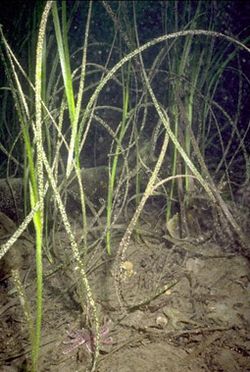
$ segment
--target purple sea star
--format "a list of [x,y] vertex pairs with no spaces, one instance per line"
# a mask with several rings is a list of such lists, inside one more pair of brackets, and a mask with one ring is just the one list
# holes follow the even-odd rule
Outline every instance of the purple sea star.
[[[67,336],[68,334],[69,339],[65,341],[63,341],[63,344],[69,345],[63,352],[63,354],[67,354],[70,353],[81,346],[81,345],[85,345],[87,349],[90,353],[94,352],[96,340],[96,337],[88,330],[84,328],[73,331],[67,331]],[[112,337],[108,336],[110,330],[107,324],[104,324],[100,329],[100,344],[107,344],[105,345],[112,344],[112,341],[113,343]]]

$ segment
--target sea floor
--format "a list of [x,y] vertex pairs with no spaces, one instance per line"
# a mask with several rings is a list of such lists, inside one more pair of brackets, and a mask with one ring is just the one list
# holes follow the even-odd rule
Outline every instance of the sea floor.
[[[91,244],[85,259],[87,273],[96,303],[101,324],[106,333],[101,335],[100,354],[96,370],[100,372],[159,372],[250,371],[250,269],[249,260],[241,254],[235,242],[227,241],[223,242],[215,236],[196,245],[188,242],[169,241],[164,234],[163,222],[159,223],[158,211],[148,209],[140,224],[141,233],[135,234],[131,238],[122,267],[120,286],[126,309],[121,310],[117,296],[114,275],[117,263],[116,255],[122,236],[122,224],[118,226],[113,238],[111,256],[107,255],[104,244],[98,242],[98,228],[93,228],[89,240],[97,243]],[[93,318],[90,307],[79,302],[79,283],[74,267],[70,245],[64,231],[59,229],[50,248],[53,253],[53,263],[44,257],[44,283],[42,337],[39,367],[41,372],[73,372],[90,370],[93,356],[92,350],[94,342],[88,326]],[[0,283],[0,371],[27,371],[30,366],[30,346],[27,324],[11,277],[5,274]],[[35,268],[34,257],[29,257],[29,264],[23,262],[19,271],[31,308],[35,310]],[[75,216],[73,222],[75,235],[79,241],[82,231],[80,223]],[[80,343],[78,336],[82,338]]]

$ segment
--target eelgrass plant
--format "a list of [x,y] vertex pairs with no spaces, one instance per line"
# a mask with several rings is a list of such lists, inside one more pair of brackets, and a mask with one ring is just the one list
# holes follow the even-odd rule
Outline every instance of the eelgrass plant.
[[[48,207],[52,200],[61,219],[70,242],[76,275],[78,274],[80,302],[84,311],[86,299],[90,309],[91,325],[94,329],[96,343],[91,371],[95,370],[99,352],[99,321],[95,300],[86,272],[86,253],[88,249],[88,222],[86,208],[87,195],[85,195],[81,174],[81,153],[85,147],[95,119],[112,138],[113,143],[110,149],[110,166],[109,191],[106,203],[107,213],[107,224],[103,229],[106,236],[106,246],[109,254],[113,249],[111,242],[112,225],[114,218],[115,204],[118,198],[122,199],[121,210],[126,205],[124,201],[128,194],[130,176],[128,152],[136,146],[137,158],[135,176],[138,176],[141,161],[138,134],[146,130],[156,134],[151,143],[155,147],[160,135],[162,140],[161,150],[157,152],[158,157],[152,169],[147,168],[148,176],[145,190],[137,183],[136,191],[137,201],[136,208],[118,248],[116,261],[115,280],[117,295],[122,308],[125,312],[128,306],[121,290],[121,276],[122,266],[132,234],[147,201],[157,189],[175,180],[185,180],[184,192],[190,191],[190,179],[199,184],[222,212],[244,246],[244,236],[224,202],[204,161],[204,155],[206,128],[194,127],[197,97],[203,99],[202,114],[202,125],[205,126],[206,120],[213,111],[217,80],[213,79],[216,72],[218,79],[235,54],[227,54],[226,63],[221,64],[220,55],[214,56],[213,42],[221,41],[250,52],[245,45],[232,37],[209,29],[196,29],[197,23],[202,15],[202,9],[198,6],[192,17],[190,2],[186,9],[188,16],[185,24],[181,24],[186,15],[180,18],[175,14],[172,29],[165,29],[165,34],[140,45],[136,17],[133,22],[134,31],[130,35],[119,25],[108,3],[102,2],[116,26],[116,33],[120,32],[129,52],[123,56],[110,67],[106,65],[103,69],[96,67],[96,74],[101,74],[101,80],[94,84],[88,82],[88,57],[90,48],[89,35],[91,31],[92,1],[88,2],[88,11],[82,41],[80,70],[73,71],[69,41],[70,19],[66,2],[62,2],[61,9],[56,1],[48,1],[42,12],[36,45],[36,55],[34,68],[35,76],[34,85],[19,63],[1,31],[1,56],[15,104],[25,148],[28,170],[30,205],[30,211],[14,235],[1,247],[0,258],[4,255],[32,220],[35,228],[36,240],[37,303],[35,321],[33,320],[29,303],[16,273],[14,277],[19,294],[25,303],[24,310],[30,332],[32,351],[32,371],[39,371],[39,354],[41,338],[42,317],[43,269],[42,263],[44,231],[44,221],[49,213]],[[105,88],[113,79],[121,85],[122,96],[120,124],[115,128],[97,115],[99,99]],[[74,177],[77,179],[80,195],[83,235],[83,248],[77,244],[62,195],[64,190]],[[158,72],[167,77],[167,88],[169,92],[165,102],[157,93],[157,78]],[[145,62],[144,53],[159,45],[163,46],[153,61],[151,69]],[[171,175],[163,174],[165,179],[160,179],[170,146],[173,152]],[[151,108],[159,119],[155,128],[147,128],[147,113]],[[140,97],[134,102],[131,86],[136,79],[140,79],[136,93]],[[54,60],[50,62],[48,54],[49,46],[57,46]],[[141,127],[133,120],[139,111],[143,113]],[[53,20],[55,36],[51,30],[48,37],[45,31]],[[28,97],[22,82],[24,78],[29,87]],[[66,153],[66,161],[62,166],[62,148]],[[182,163],[180,175],[176,164],[180,159]],[[204,71],[203,66],[205,59],[209,62]],[[207,50],[201,50],[201,45],[205,45]],[[126,192],[121,191],[126,182]],[[48,67],[49,62],[52,67],[49,74]],[[171,215],[171,203],[167,215]],[[174,197],[174,186],[170,194]],[[57,100],[53,97],[52,92],[57,96]],[[136,67],[139,72],[135,77]],[[118,170],[119,161],[122,165]],[[202,139],[197,140],[198,134]]]
[[[207,137],[208,129],[208,118],[214,110],[214,99],[219,82],[228,66],[237,53],[237,47],[229,52],[230,44],[225,45],[224,40],[209,39],[202,37],[198,40],[191,34],[185,38],[167,42],[163,62],[169,77],[166,88],[167,92],[167,101],[172,121],[172,129],[186,153],[188,157],[193,156],[199,161],[193,148],[190,131],[193,131],[198,141],[203,159],[208,145]],[[179,1],[172,5],[165,3],[164,28],[165,33],[189,29],[194,30],[201,27],[214,32],[218,25],[215,19],[215,12],[220,12],[220,4],[201,1],[194,3],[187,1],[184,6]],[[184,192],[179,201],[181,205],[185,194],[185,202],[188,202],[188,195],[192,194],[193,188],[189,177],[185,177],[185,182],[172,180],[166,216],[168,221],[172,213],[172,201],[176,195],[176,188]],[[175,145],[172,151],[171,175],[176,175],[180,173],[191,174],[187,163],[183,163]],[[217,128],[217,136],[220,136],[221,128]],[[235,138],[233,129],[231,138]]]

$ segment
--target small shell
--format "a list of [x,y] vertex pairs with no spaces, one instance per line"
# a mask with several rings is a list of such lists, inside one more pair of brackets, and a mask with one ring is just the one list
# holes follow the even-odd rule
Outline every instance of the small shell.
[[163,328],[166,327],[167,323],[168,325],[168,320],[166,316],[162,315],[158,315],[156,318],[156,324],[159,328]]
[[132,277],[135,273],[133,263],[130,261],[124,261],[123,263],[122,261],[121,268],[122,268],[124,272],[123,276],[125,277],[123,278],[128,278]]

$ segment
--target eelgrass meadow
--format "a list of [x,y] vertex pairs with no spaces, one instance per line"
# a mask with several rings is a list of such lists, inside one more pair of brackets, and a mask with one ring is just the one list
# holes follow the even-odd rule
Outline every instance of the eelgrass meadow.
[[[18,267],[11,272],[23,309],[24,317],[29,334],[31,371],[42,371],[39,361],[43,324],[43,295],[44,261],[49,263],[51,272],[58,267],[53,238],[59,229],[64,229],[71,248],[71,264],[77,277],[80,312],[87,313],[88,325],[95,337],[91,371],[96,370],[100,345],[100,318],[95,293],[88,279],[87,258],[91,253],[90,234],[96,223],[102,218],[102,226],[97,242],[107,257],[115,256],[113,275],[114,286],[121,311],[125,314],[129,308],[122,290],[123,275],[127,249],[132,239],[139,239],[143,232],[140,228],[140,218],[145,207],[152,199],[156,202],[166,224],[170,239],[176,240],[173,224],[179,224],[179,239],[187,239],[189,235],[187,211],[200,194],[214,210],[213,217],[223,221],[228,239],[234,239],[244,254],[249,255],[247,239],[230,206],[236,191],[249,182],[250,172],[249,119],[248,115],[249,79],[246,66],[249,62],[249,29],[237,29],[230,13],[232,2],[210,1],[47,1],[34,3],[26,21],[20,16],[20,34],[15,46],[10,34],[6,35],[4,25],[0,30],[1,86],[0,147],[1,175],[11,186],[11,178],[22,178],[22,214],[9,213],[19,227],[0,248],[1,259],[26,229],[35,237],[34,245],[36,269],[36,306],[32,308],[25,287],[18,275]],[[75,200],[74,208],[78,208],[83,232],[80,238],[75,235],[70,198]],[[113,237],[125,215],[126,227],[121,230],[120,244],[113,244]],[[4,200],[0,200],[1,211],[8,214]]]

